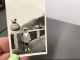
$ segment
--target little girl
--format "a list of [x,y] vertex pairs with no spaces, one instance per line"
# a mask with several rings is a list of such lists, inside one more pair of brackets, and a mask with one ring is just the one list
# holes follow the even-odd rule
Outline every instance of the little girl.
[[31,38],[27,28],[25,27],[23,31],[24,31],[22,35],[23,47],[25,50],[26,51],[30,51],[29,47],[29,43],[31,40]]

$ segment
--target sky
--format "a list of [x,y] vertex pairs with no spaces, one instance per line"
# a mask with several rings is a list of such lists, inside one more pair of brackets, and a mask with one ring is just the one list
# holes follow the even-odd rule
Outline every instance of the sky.
[[8,27],[11,25],[11,20],[17,19],[17,21],[20,25],[20,26],[24,24],[25,23],[26,23],[35,18],[37,18],[41,16],[45,13],[45,0],[6,0],[6,13],[7,17]]

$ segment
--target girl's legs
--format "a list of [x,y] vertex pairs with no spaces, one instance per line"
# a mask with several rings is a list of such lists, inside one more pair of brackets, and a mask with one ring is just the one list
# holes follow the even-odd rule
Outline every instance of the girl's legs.
[[30,51],[29,44],[30,43],[25,43],[24,46],[25,51]]
[[27,51],[26,44],[25,42],[24,47],[25,51]]
[[28,42],[27,45],[27,50],[30,51],[29,44]]
[[28,51],[30,51],[29,44],[28,42]]

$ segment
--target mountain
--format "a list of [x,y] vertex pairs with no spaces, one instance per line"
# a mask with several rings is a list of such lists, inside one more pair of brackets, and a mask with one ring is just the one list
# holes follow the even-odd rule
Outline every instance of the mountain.
[[29,22],[24,24],[25,25],[22,25],[20,30],[23,30],[24,28],[25,27],[29,29],[29,30],[42,28],[45,26],[45,16],[42,16],[36,19],[34,19],[30,21]]

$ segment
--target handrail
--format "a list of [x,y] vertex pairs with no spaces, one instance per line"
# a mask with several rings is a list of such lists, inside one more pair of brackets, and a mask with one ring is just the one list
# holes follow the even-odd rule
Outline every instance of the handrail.
[[[18,49],[19,48],[18,44],[17,35],[19,33],[24,33],[20,31],[12,31],[11,34],[14,34],[14,39],[15,49]],[[46,30],[44,29],[36,29],[34,30],[30,30],[27,32],[31,32],[36,31],[37,33],[37,40],[40,40],[40,30]]]

